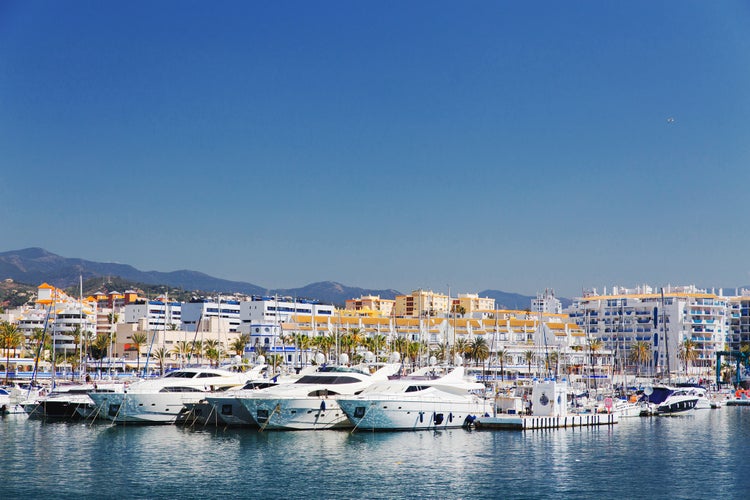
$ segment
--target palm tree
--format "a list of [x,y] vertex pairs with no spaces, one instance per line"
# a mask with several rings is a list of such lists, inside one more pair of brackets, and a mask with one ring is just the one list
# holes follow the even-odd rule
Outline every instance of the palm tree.
[[405,337],[397,337],[393,342],[393,351],[399,353],[403,359],[407,357],[407,353],[409,342]]
[[99,360],[100,371],[103,367],[103,359],[107,354],[110,343],[110,339],[108,334],[98,334],[95,339],[91,346],[92,352],[92,356],[95,360]]
[[137,332],[132,335],[131,339],[131,343],[135,348],[136,352],[137,364],[137,368],[136,372],[140,372],[140,354],[142,346],[147,343],[147,335],[141,332]]
[[167,349],[163,347],[158,347],[160,348],[155,349],[152,354],[159,364],[160,375],[163,376],[164,374],[164,367],[166,359],[168,359],[169,355]]
[[46,359],[46,351],[51,350],[51,341],[49,337],[47,337],[44,330],[40,328],[34,328],[31,335],[32,346],[35,352],[34,356],[37,361],[41,360]]
[[472,358],[476,361],[477,365],[481,362],[483,363],[489,356],[489,347],[484,337],[475,337],[470,344],[470,350],[472,354]]
[[16,325],[5,321],[0,324],[0,345],[6,350],[5,379],[7,385],[9,378],[9,366],[10,350],[13,349],[15,357],[15,350],[23,345],[25,338],[22,332],[18,329]]
[[629,360],[636,364],[637,375],[639,378],[642,365],[650,361],[652,356],[651,351],[651,344],[646,341],[637,341],[630,345]]
[[410,358],[412,362],[412,366],[415,366],[418,358],[421,351],[424,346],[421,342],[417,341],[413,341],[408,343],[406,354]]
[[454,354],[462,356],[462,358],[467,356],[467,352],[469,348],[469,342],[463,337],[456,340],[454,347]]
[[345,332],[339,339],[339,343],[341,350],[346,352],[348,354],[350,361],[352,358],[352,351],[356,348],[355,339],[349,332]]
[[431,356],[435,356],[436,359],[442,362],[444,362],[449,349],[449,348],[447,343],[442,343],[431,350]]
[[187,341],[179,341],[174,344],[174,346],[171,351],[171,354],[177,355],[180,361],[180,365],[182,366],[184,359],[190,351],[190,343]]
[[528,376],[531,377],[531,365],[535,357],[534,351],[528,350],[523,353],[524,358],[527,363],[528,367]]
[[276,373],[276,370],[280,365],[283,361],[283,356],[279,354],[271,354],[267,356],[267,363],[271,364],[273,372],[274,373]]
[[547,363],[553,366],[547,366],[547,369],[550,370],[554,367],[553,372],[554,377],[556,378],[558,374],[559,361],[560,357],[560,353],[557,351],[553,351],[548,354],[546,363]]
[[[591,338],[587,340],[588,344],[590,354],[591,366],[592,375],[595,375],[595,353],[599,351],[603,347],[603,343],[601,339],[595,338]],[[596,389],[596,378],[594,376],[595,385]]]
[[312,340],[307,334],[299,333],[294,336],[294,344],[299,353],[300,360],[303,352],[305,356],[303,365],[307,365],[308,360],[307,357],[308,351],[312,344]]
[[221,345],[218,340],[214,339],[209,339],[202,342],[205,355],[211,362],[212,367],[215,361],[217,367],[219,365],[221,353]]
[[361,329],[354,327],[349,329],[348,334],[351,336],[355,349],[363,344],[365,337]]
[[507,350],[502,348],[497,350],[497,359],[500,365],[501,371],[501,381],[505,382],[504,381],[504,366],[505,362],[510,360],[509,354]]
[[199,340],[195,340],[191,342],[191,352],[194,353],[199,360],[202,359],[204,346],[203,341]]
[[230,347],[234,352],[238,356],[242,356],[244,352],[245,346],[249,343],[250,339],[250,334],[242,334],[231,342]]
[[678,354],[679,358],[684,362],[685,366],[685,371],[686,377],[688,374],[690,363],[698,359],[699,353],[697,349],[697,343],[690,338],[686,338],[682,343]]
[[364,338],[362,342],[362,345],[376,356],[376,358],[380,356],[385,347],[387,346],[386,337],[381,334],[374,334],[374,335]]

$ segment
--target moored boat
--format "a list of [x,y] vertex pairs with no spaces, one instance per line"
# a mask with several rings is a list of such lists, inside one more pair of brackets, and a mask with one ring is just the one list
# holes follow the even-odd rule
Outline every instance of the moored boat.
[[117,393],[95,390],[89,393],[98,413],[108,419],[117,423],[152,423],[169,424],[174,423],[178,416],[184,409],[185,404],[196,403],[205,397],[207,393],[243,385],[247,380],[248,374],[219,369],[209,368],[184,368],[169,373],[163,377],[139,381],[129,385],[123,392]]
[[357,430],[417,430],[458,428],[470,423],[478,416],[488,415],[493,412],[494,398],[486,398],[480,395],[485,391],[485,385],[466,378],[463,367],[457,367],[442,377],[410,376],[375,383],[357,395],[337,398],[338,403]]
[[261,429],[288,430],[317,430],[337,428],[350,428],[352,425],[335,398],[340,395],[350,395],[361,391],[374,382],[385,380],[400,369],[400,364],[391,363],[382,366],[371,374],[370,365],[363,364],[351,367],[343,366],[325,366],[310,374],[305,375],[293,383],[261,390],[249,397],[237,398],[247,409]]

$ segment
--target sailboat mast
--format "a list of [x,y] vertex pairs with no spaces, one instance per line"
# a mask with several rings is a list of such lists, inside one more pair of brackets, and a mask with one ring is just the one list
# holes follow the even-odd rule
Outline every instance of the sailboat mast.
[[671,384],[671,372],[669,352],[669,346],[667,326],[666,321],[665,301],[664,294],[664,290],[662,286],[661,291],[662,315],[662,326],[664,333],[664,339],[666,358],[667,379]]
[[83,339],[85,335],[85,331],[83,321],[83,302],[82,279],[82,275],[79,275],[79,373],[79,378],[83,379],[84,366],[83,365]]

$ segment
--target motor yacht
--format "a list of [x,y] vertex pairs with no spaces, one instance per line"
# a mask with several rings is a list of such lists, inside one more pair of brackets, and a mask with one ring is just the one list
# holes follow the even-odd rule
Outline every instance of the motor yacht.
[[142,380],[131,384],[120,393],[115,393],[97,390],[88,393],[93,401],[97,412],[106,418],[117,423],[156,423],[169,424],[174,423],[186,404],[199,402],[208,393],[244,385],[248,379],[248,374],[229,370],[210,368],[185,368],[173,371],[160,378]]
[[322,366],[315,372],[303,376],[293,383],[261,390],[251,396],[238,398],[255,420],[261,429],[290,430],[315,430],[351,427],[351,423],[339,406],[335,397],[342,395],[352,395],[361,391],[375,382],[387,380],[388,376],[396,374],[401,367],[399,363],[390,363],[382,366],[376,370],[374,366],[364,364],[350,367],[346,366]]
[[457,367],[443,376],[437,377],[424,373],[375,383],[357,395],[337,398],[339,405],[357,430],[407,430],[459,428],[477,417],[493,413],[494,398],[489,399],[484,397],[485,385],[465,377],[464,367]]

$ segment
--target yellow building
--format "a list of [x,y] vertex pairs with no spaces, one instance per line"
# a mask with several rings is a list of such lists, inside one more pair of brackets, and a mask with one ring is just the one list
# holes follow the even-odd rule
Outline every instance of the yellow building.
[[379,296],[367,295],[359,298],[346,300],[346,310],[351,311],[359,311],[361,315],[374,316],[389,317],[393,311],[395,300],[389,299],[383,299]]
[[446,316],[450,309],[450,301],[448,296],[430,291],[420,289],[414,291],[408,295],[400,295],[396,297],[393,314],[398,317],[410,317],[414,318],[427,317]]
[[479,294],[459,294],[458,297],[451,300],[453,312],[461,311],[464,314],[471,314],[477,312],[492,312],[495,307],[495,299],[487,297],[482,298],[477,295]]

